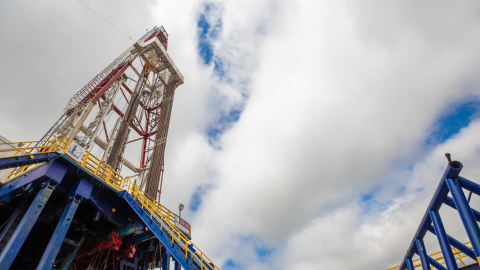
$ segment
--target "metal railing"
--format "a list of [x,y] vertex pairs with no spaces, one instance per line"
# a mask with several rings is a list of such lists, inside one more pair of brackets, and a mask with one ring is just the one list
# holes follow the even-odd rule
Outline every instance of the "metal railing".
[[[0,158],[8,158],[35,154],[42,153],[57,152],[65,148],[68,141],[65,139],[61,139],[59,140],[31,141],[23,142],[18,142],[4,143],[0,144],[0,145],[7,145],[13,148],[0,149],[0,153],[13,152],[12,155]],[[37,167],[42,164],[34,164],[14,168],[6,179],[5,182],[10,180],[23,173]]]
[[[131,56],[131,50],[135,47],[131,46],[101,72],[76,93],[74,95],[69,101],[67,105],[64,110],[65,113],[84,104],[88,101],[87,96],[92,95],[92,91],[108,76],[116,69],[126,62],[129,56]],[[152,30],[149,31],[137,41],[145,41],[149,37],[155,32],[161,30],[165,31],[163,27],[159,28],[155,26]]]
[[[454,255],[458,265],[466,266],[467,264],[462,259],[468,256],[462,252],[454,247],[450,247],[452,248],[453,255]],[[445,264],[444,257],[443,255],[438,256],[436,257],[432,257],[443,253],[440,251],[434,253],[429,255],[431,257],[436,261],[443,265]],[[421,261],[420,263],[421,258],[416,258],[418,259],[412,260],[414,268],[418,270],[422,269],[424,268],[416,268],[422,266]],[[399,270],[400,265],[397,265],[397,266],[386,269],[387,270]],[[472,249],[470,242],[467,242],[463,244],[467,246],[471,249]]]
[[[159,229],[167,231],[170,235],[171,241],[180,245],[184,251],[187,258],[193,258],[199,265],[201,269],[212,269],[219,270],[219,268],[194,244],[175,226],[175,218],[176,214],[159,203],[139,188],[137,184],[128,177],[123,177],[100,159],[96,157],[87,150],[79,163],[73,157],[72,160],[94,175],[102,180],[115,190],[128,192],[140,206],[150,214],[150,218],[159,221]],[[73,141],[66,138],[56,140],[6,143],[10,146],[15,145],[18,147],[6,149],[0,149],[0,153],[5,152],[13,152],[13,155],[0,158],[6,158],[18,156],[31,155],[37,153],[42,153],[57,152],[69,156],[67,149]],[[36,167],[42,164],[26,166],[16,168],[7,179],[7,181],[12,179],[19,175]],[[34,146],[40,142],[43,146]]]

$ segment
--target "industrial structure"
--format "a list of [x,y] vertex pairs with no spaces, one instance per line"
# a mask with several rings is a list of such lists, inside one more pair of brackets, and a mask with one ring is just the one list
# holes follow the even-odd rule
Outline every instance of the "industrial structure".
[[[463,164],[457,161],[452,161],[448,152],[447,154],[448,164],[416,232],[400,265],[387,269],[392,270],[436,269],[443,270],[476,270],[480,269],[480,228],[477,222],[480,222],[480,212],[474,209],[470,206],[470,202],[472,194],[480,195],[480,185],[474,182],[460,176]],[[470,241],[465,243],[459,241],[447,233],[442,221],[439,211],[443,204],[457,211],[463,224],[466,233]],[[429,232],[437,238],[441,251],[430,254],[426,251],[424,239]],[[469,192],[468,197],[465,195],[464,190]],[[419,256],[415,260],[413,256]]]
[[[175,269],[219,269],[191,240],[191,225],[159,203],[163,176],[165,149],[175,89],[185,81],[167,52],[168,35],[163,27],[154,27],[72,97],[65,108],[62,116],[39,141],[6,143],[0,144],[0,170],[10,170],[0,186],[0,269],[73,269],[77,270],[120,269],[169,269],[172,262]],[[138,163],[126,158],[138,156]]]
[[[39,141],[11,142],[0,136],[0,262],[0,269],[45,270],[124,270],[169,269],[172,263],[175,270],[220,270],[192,241],[191,225],[179,216],[160,204],[166,142],[175,91],[185,80],[167,52],[168,35],[163,27],[154,27],[74,95],[65,108],[62,116]],[[469,270],[480,269],[480,229],[477,223],[480,219],[480,212],[470,207],[471,193],[480,195],[480,185],[460,176],[463,165],[457,161],[451,161],[448,153],[448,164],[433,197],[400,265],[386,270],[438,269],[443,270]],[[462,243],[447,233],[439,213],[442,204],[457,210],[470,241]],[[438,239],[441,250],[429,255],[425,248],[424,238],[429,232]],[[138,163],[130,160],[138,156]],[[463,190],[470,192],[467,199]]]

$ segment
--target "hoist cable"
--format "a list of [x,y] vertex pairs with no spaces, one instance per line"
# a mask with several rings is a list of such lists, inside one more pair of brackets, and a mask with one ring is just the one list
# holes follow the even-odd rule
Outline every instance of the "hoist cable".
[[86,4],[79,0],[77,1],[79,2],[89,9],[104,20],[115,28],[126,36],[131,40],[133,41],[133,39],[124,32],[110,22],[106,19],[96,12],[91,8],[86,5]]
[[94,1],[108,9],[118,15],[128,20],[133,23],[142,28],[145,28],[147,32],[149,30],[145,27],[124,16],[113,10],[107,6],[103,4],[102,3],[95,0],[92,1]]

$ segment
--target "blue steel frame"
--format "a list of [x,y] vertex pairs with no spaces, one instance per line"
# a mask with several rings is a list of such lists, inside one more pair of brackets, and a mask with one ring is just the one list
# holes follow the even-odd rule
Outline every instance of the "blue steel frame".
[[[414,270],[412,258],[415,254],[419,255],[421,260],[423,269],[429,269],[430,265],[441,270],[459,270],[451,248],[453,246],[474,260],[480,261],[480,229],[477,223],[480,219],[480,212],[471,208],[462,189],[463,188],[480,196],[480,185],[458,175],[464,166],[459,161],[453,161],[448,164],[439,184],[409,247],[398,269],[401,270],[405,269]],[[439,213],[439,209],[443,204],[447,205],[458,211],[466,232],[474,250],[472,250],[457,240],[447,234],[444,227]],[[423,240],[427,231],[437,236],[445,262],[446,268],[429,256],[425,249]],[[449,191],[452,197],[448,197]]]
[[[186,257],[185,252],[178,244],[172,241],[168,230],[158,228],[158,222],[151,219],[149,214],[142,209],[129,194],[124,191],[119,192],[112,189],[109,193],[111,188],[100,179],[87,171],[80,180],[71,179],[73,170],[77,176],[80,170],[85,171],[68,158],[62,155],[41,165],[34,169],[19,176],[0,186],[0,204],[8,203],[18,195],[39,191],[25,214],[0,256],[0,269],[9,269],[48,200],[55,188],[68,195],[69,200],[44,252],[36,268],[51,270],[56,256],[61,247],[81,199],[88,199],[97,209],[97,214],[103,213],[110,221],[117,224],[121,227],[126,226],[118,231],[134,243],[142,242],[148,239],[157,238],[167,250],[163,261],[165,270],[169,269],[171,258],[175,263],[174,269],[197,270],[201,268],[198,263],[189,253]],[[85,233],[78,243],[73,243],[76,247],[65,259],[60,269],[64,270],[69,268],[85,241]],[[133,224],[127,224],[128,218],[132,214],[141,219]],[[136,236],[126,236],[143,229],[146,225],[150,230]],[[122,267],[130,266],[136,268],[139,262],[131,263],[123,260]],[[13,166],[15,162],[24,162],[23,160],[4,162],[3,166]],[[207,265],[203,269],[207,270],[215,268]],[[73,182],[73,186],[68,190],[64,189]],[[37,157],[33,157],[30,162],[35,161]],[[132,209],[123,206],[131,205]],[[93,183],[97,185],[94,190]],[[112,211],[114,206],[117,211]],[[193,252],[193,247],[188,247]],[[117,204],[111,204],[113,200]]]
[[2,253],[0,257],[0,269],[9,269],[14,260],[34,225],[53,191],[55,184],[50,183],[50,181],[46,181],[48,182],[44,182],[42,187],[31,204],[12,236],[9,240]]
[[93,184],[84,178],[83,178],[74,184],[69,194],[71,199],[65,208],[63,213],[58,223],[49,243],[46,248],[42,257],[37,267],[37,270],[51,270],[55,259],[65,238],[65,236],[69,228],[77,209],[80,202],[83,198],[89,199],[93,188]]
[[135,262],[133,263],[131,263],[125,260],[122,260],[120,264],[119,270],[125,270],[128,269],[123,267],[126,266],[127,266],[134,270],[138,270],[137,269],[138,258],[135,258]]
[[162,270],[170,270],[170,266],[171,254],[169,254],[168,250],[164,249],[162,253]]
[[49,153],[32,154],[30,155],[20,156],[8,158],[4,158],[0,159],[0,169],[5,169],[30,165],[51,161],[62,154],[55,152],[51,152]]

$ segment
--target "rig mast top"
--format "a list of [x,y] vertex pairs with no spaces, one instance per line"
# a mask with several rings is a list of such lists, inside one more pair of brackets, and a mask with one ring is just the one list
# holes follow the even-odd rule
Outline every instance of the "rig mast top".
[[[140,182],[140,186],[155,199],[159,198],[161,186],[160,181],[163,170],[165,147],[175,89],[184,82],[184,78],[167,52],[168,42],[168,35],[163,26],[153,28],[104,69],[71,98],[64,110],[64,114],[41,140],[52,140],[64,138],[73,139],[82,147],[90,151],[95,151],[101,156],[103,161],[120,173],[124,164]],[[140,149],[138,165],[129,161],[124,155],[135,158]],[[132,129],[136,134],[129,135]]]

